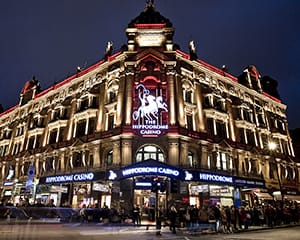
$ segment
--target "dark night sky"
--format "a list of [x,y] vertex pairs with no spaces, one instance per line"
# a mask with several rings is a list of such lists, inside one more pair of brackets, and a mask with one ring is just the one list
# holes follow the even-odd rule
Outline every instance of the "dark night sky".
[[[40,82],[43,90],[54,83],[62,80],[70,74],[75,72],[77,65],[82,67],[91,65],[103,57],[107,41],[113,41],[115,50],[119,49],[127,41],[125,31],[128,23],[143,11],[146,0],[25,0],[1,1],[0,18],[0,102],[6,109],[17,104],[19,100],[19,95],[24,83],[35,75]],[[174,42],[179,44],[183,51],[188,52],[188,41],[194,40],[199,58],[217,67],[226,64],[233,75],[238,76],[247,65],[254,63],[262,76],[268,75],[279,82],[279,92],[284,104],[288,106],[288,121],[291,129],[300,127],[300,112],[297,105],[300,101],[300,0],[254,0],[250,1],[238,0],[155,0],[155,7],[164,16],[170,19],[175,29]]]

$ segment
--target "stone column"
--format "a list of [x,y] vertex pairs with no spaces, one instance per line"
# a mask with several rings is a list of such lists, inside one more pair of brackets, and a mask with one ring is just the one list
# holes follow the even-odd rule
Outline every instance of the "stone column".
[[104,107],[107,96],[107,94],[105,90],[105,84],[103,81],[100,85],[100,96],[104,96],[103,97],[99,99],[98,120],[97,118],[96,130],[97,132],[101,132],[105,130],[105,107]]
[[202,96],[201,87],[199,83],[195,83],[196,86],[195,91],[195,100],[197,108],[197,114],[195,115],[196,125],[196,131],[200,132],[204,132],[205,130],[205,123],[203,111],[203,100]]
[[77,137],[76,136],[78,122],[77,119],[74,119],[73,121],[74,129],[73,134],[73,138]]
[[121,163],[120,148],[120,143],[119,141],[115,141],[114,143],[113,141],[113,165],[119,165]]
[[[120,127],[122,124],[122,118],[124,118],[124,112],[126,111],[130,111],[130,109],[124,108],[125,89],[125,77],[126,76],[122,75],[119,80],[119,87],[117,99],[117,104],[116,119],[116,123],[115,121],[116,127]],[[128,91],[128,86],[126,86],[126,91]]]
[[124,166],[128,165],[133,164],[134,158],[134,156],[132,156],[132,140],[130,139],[122,139],[122,145],[121,154],[122,158],[121,160],[122,166]]
[[94,146],[93,150],[94,162],[94,168],[96,168],[101,167],[100,160],[100,158],[99,145],[95,146]]
[[208,169],[208,151],[207,146],[202,145],[201,148],[201,157],[200,161],[201,160],[200,164],[201,168]]
[[[76,111],[77,105],[77,101],[76,99],[72,99],[71,105],[70,116],[70,117],[68,121],[67,138],[67,140],[70,140],[72,138],[73,134],[73,130],[74,120],[75,122],[74,117],[74,115]],[[74,127],[74,131],[76,135],[76,130]]]
[[179,144],[177,139],[169,139],[168,146],[168,151],[169,149],[168,156],[168,162],[170,165],[177,166],[179,165]]
[[65,152],[61,152],[58,156],[58,161],[60,161],[61,171],[64,171],[65,169],[64,158],[65,160]]
[[188,144],[185,142],[181,141],[180,144],[180,164],[186,166],[188,166],[189,163],[187,162],[188,150]]
[[125,78],[126,86],[126,92],[125,104],[123,113],[125,113],[125,125],[131,125],[132,113],[132,100],[133,102],[132,96],[134,77],[134,71],[133,66],[127,66],[126,79]]
[[43,147],[47,145],[48,143],[49,128],[48,125],[51,119],[52,109],[50,108],[49,107],[46,121],[46,124],[44,132],[44,137],[42,143],[42,145]]
[[169,65],[168,67],[167,65],[167,78],[168,92],[169,116],[169,124],[171,125],[175,125],[176,123],[176,107],[175,102],[178,96],[176,96],[175,89],[176,84],[175,83],[175,77],[174,77],[176,72],[175,71],[173,68],[174,66]]
[[226,105],[229,118],[228,120],[228,124],[229,138],[233,141],[235,142],[236,140],[235,129],[233,113],[232,102],[229,98],[226,98],[226,102],[225,100]]
[[85,131],[85,135],[88,135],[89,123],[89,116],[87,116],[86,119],[86,124]]

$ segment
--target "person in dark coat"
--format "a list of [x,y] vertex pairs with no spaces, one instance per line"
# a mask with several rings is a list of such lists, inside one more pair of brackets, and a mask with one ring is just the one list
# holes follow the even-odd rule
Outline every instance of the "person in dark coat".
[[214,216],[216,221],[215,224],[215,231],[218,232],[220,227],[221,214],[220,207],[221,206],[217,205],[213,207]]
[[170,229],[172,232],[172,233],[176,234],[176,224],[177,214],[178,216],[175,206],[172,206],[170,210],[168,218],[169,218],[170,222]]

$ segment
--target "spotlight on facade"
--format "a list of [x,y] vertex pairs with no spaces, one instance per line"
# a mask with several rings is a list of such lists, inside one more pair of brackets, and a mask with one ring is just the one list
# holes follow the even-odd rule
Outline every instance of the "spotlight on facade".
[[269,150],[274,151],[277,147],[276,143],[274,142],[269,142],[268,144]]

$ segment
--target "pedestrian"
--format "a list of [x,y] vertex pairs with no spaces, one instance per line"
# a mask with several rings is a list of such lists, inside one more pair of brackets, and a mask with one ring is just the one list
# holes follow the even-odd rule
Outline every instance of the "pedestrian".
[[49,207],[56,207],[54,203],[54,199],[50,199],[49,203],[46,205]]
[[220,220],[221,224],[220,227],[220,231],[223,233],[227,233],[227,216],[225,211],[225,207],[223,205],[220,210]]
[[215,231],[218,232],[219,232],[220,226],[221,215],[220,206],[219,204],[218,204],[214,206],[213,209],[214,216],[215,220]]
[[79,213],[80,219],[80,220],[82,223],[86,223],[87,221],[87,217],[86,206],[87,205],[83,204],[82,208],[81,208]]
[[163,207],[159,206],[156,213],[156,228],[157,230],[156,235],[161,235],[161,229],[163,217],[163,213],[162,208]]
[[177,216],[178,214],[176,209],[175,206],[171,206],[171,207],[168,217],[170,221],[170,229],[174,235],[175,233],[176,235],[176,224]]
[[134,205],[133,212],[133,223],[139,225],[141,224],[140,210],[139,205]]
[[245,227],[244,228],[244,229],[248,229],[247,214],[246,210],[245,209],[243,205],[240,209],[239,213],[240,215],[241,222],[241,226]]
[[198,224],[199,220],[198,222],[199,208],[198,210],[197,206],[192,205],[189,211],[190,219],[190,230],[192,231],[196,231],[198,227]]

